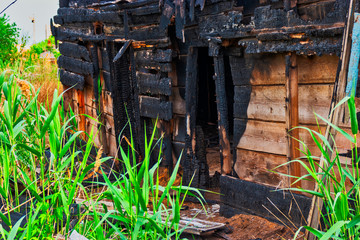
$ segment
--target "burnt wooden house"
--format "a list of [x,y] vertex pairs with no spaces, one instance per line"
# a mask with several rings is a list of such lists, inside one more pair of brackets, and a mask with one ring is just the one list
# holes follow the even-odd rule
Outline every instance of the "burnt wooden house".
[[[170,168],[183,151],[181,162],[185,182],[189,182],[194,173],[193,185],[204,188],[220,174],[221,212],[226,215],[239,211],[249,212],[271,218],[272,216],[262,205],[275,211],[267,198],[271,199],[284,213],[290,213],[294,221],[300,223],[299,211],[293,202],[295,198],[303,212],[307,211],[310,201],[306,196],[272,191],[279,188],[289,186],[291,180],[269,170],[301,155],[298,149],[304,149],[288,135],[288,130],[297,125],[318,129],[314,111],[327,118],[333,93],[349,0],[127,0],[60,0],[60,7],[52,23],[52,32],[58,42],[61,55],[58,60],[60,79],[67,90],[63,98],[79,116],[78,121],[80,129],[89,132],[92,127],[99,129],[95,142],[109,155],[116,156],[118,147],[121,142],[120,132],[129,137],[129,128],[123,128],[130,118],[136,144],[141,156],[144,126],[150,129],[155,119],[159,119],[157,127],[164,136],[164,164]],[[294,129],[291,135],[304,141],[314,155],[320,154],[308,133]],[[283,166],[276,171],[299,176],[305,173],[298,165],[294,164],[289,167]],[[339,136],[337,140],[337,148],[344,151],[350,148],[346,140]],[[313,183],[305,181],[297,184],[309,189],[313,188]],[[324,131],[326,123],[319,121],[320,130]],[[100,125],[83,114],[99,119]],[[345,130],[350,131],[348,124],[342,124]]]

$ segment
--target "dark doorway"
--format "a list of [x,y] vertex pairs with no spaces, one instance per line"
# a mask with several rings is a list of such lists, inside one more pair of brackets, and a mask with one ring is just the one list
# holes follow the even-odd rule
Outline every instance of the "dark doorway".
[[216,95],[215,82],[213,78],[214,74],[213,58],[208,56],[208,48],[198,48],[198,95],[197,114],[196,118],[197,122],[197,136],[199,137],[203,136],[203,143],[205,150],[205,156],[209,171],[210,177],[214,176],[218,171],[218,175],[221,171],[221,167],[219,147],[218,119],[217,112]]

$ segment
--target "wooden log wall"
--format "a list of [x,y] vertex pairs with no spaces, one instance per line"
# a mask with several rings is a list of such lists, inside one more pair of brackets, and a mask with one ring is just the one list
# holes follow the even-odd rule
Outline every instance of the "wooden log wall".
[[[89,133],[92,126],[99,130],[95,140],[98,146],[104,146],[110,155],[117,155],[119,125],[118,110],[129,98],[132,106],[138,108],[138,112],[131,117],[139,139],[142,135],[143,122],[159,118],[158,128],[166,137],[165,160],[169,166],[177,159],[183,148],[187,151],[183,156],[183,167],[189,166],[187,177],[193,175],[191,158],[184,158],[185,154],[191,153],[194,128],[185,128],[194,125],[193,97],[191,93],[195,92],[196,84],[190,79],[192,75],[187,72],[197,60],[192,58],[190,49],[209,46],[209,39],[216,40],[221,46],[224,56],[228,57],[234,88],[234,98],[233,119],[229,119],[234,125],[233,147],[234,166],[231,174],[247,181],[274,186],[286,186],[289,180],[268,171],[287,161],[286,118],[285,102],[286,98],[285,55],[291,52],[296,55],[298,71],[299,125],[317,129],[314,111],[326,118],[329,108],[341,45],[341,39],[348,1],[341,0],[255,1],[225,0],[191,1],[189,6],[186,1],[161,1],[155,0],[114,2],[93,0],[60,0],[60,8],[53,20],[52,31],[58,41],[62,56],[58,59],[61,82],[69,89],[64,98],[76,113],[84,113],[100,120],[101,124],[80,116],[79,123]],[[127,54],[127,82],[115,84],[121,77],[113,73],[115,52],[108,51],[110,46],[119,46],[128,41],[132,42]],[[319,153],[308,134],[300,130],[300,136],[315,154]],[[349,147],[346,140],[340,137],[337,141],[339,150],[346,152]],[[284,173],[289,172],[285,166],[277,170]],[[320,121],[320,129],[326,125]]]

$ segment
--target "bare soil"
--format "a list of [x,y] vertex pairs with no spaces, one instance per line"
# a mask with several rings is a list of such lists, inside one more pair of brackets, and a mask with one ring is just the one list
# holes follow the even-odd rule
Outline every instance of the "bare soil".
[[215,240],[220,239],[235,240],[263,240],[292,239],[293,234],[291,230],[279,224],[271,222],[258,216],[243,214],[236,215],[231,218],[226,218],[219,215],[219,205],[217,204],[207,206],[207,213],[202,209],[200,204],[194,203],[186,203],[185,205],[187,209],[181,212],[183,216],[192,217],[196,216],[197,218],[209,221],[216,222],[225,223],[226,227],[222,230],[208,233],[202,236],[193,236],[188,239],[206,239]]

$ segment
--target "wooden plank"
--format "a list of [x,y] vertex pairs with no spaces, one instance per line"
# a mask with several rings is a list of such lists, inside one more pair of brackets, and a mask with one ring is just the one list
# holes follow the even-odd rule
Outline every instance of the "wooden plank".
[[137,72],[136,75],[138,81],[139,89],[139,93],[144,94],[148,93],[149,94],[157,95],[158,94],[168,96],[172,95],[171,94],[171,79],[169,78],[161,78],[160,74],[154,74],[141,72]]
[[[299,129],[295,128],[295,129],[292,128],[299,126],[299,97],[298,74],[297,57],[296,53],[291,53],[286,56],[286,106],[286,113],[287,139],[288,146],[287,151],[287,155],[288,161],[294,160],[299,158],[300,154],[299,149],[299,143],[297,139],[299,139]],[[292,162],[290,165],[290,173],[292,176],[299,177],[301,176],[300,163],[296,162]],[[296,187],[301,187],[301,182],[297,182],[293,185]],[[298,179],[291,178],[292,184]]]
[[[235,86],[234,117],[237,118],[247,118],[268,121],[285,122],[285,86],[283,85],[273,86],[252,86],[250,97],[246,97],[249,91],[247,86]],[[316,84],[314,85],[299,85],[299,122],[302,124],[316,124],[316,119],[314,113],[316,113],[326,118],[329,113],[329,107],[331,100],[333,89],[333,84]],[[318,120],[321,125],[325,124],[322,120]],[[250,98],[250,102],[247,102],[247,98]]]
[[86,129],[85,113],[85,107],[84,92],[80,90],[76,90],[77,94],[78,106],[78,110],[79,118],[78,127],[80,131],[83,131],[83,136],[84,140],[86,140],[85,133]]
[[[113,110],[113,100],[111,94],[111,92],[103,90],[101,94],[104,102],[104,110],[103,108],[104,113],[105,113],[112,116],[114,115]],[[88,85],[86,85],[84,89],[85,103],[87,105],[95,109],[97,108],[95,100],[94,91],[93,87]]]
[[[285,155],[278,155],[260,152],[257,152],[244,149],[237,149],[237,157],[234,169],[239,178],[248,181],[268,185],[275,187],[283,188],[288,187],[288,181],[287,177],[282,176],[279,174],[270,171],[279,166],[286,163],[287,159]],[[276,172],[287,174],[288,172],[288,166],[284,166],[276,169]]]
[[68,71],[80,74],[88,75],[92,75],[94,72],[94,68],[92,63],[64,56],[61,55],[58,59],[57,63],[58,63],[59,68],[62,68]]
[[66,42],[63,42],[63,43],[59,45],[59,50],[61,54],[69,57],[81,59],[88,62],[92,61],[90,59],[89,53],[86,47],[78,44]]
[[[246,124],[246,129],[243,134],[237,145],[237,148],[254,151],[267,153],[271,153],[279,155],[287,155],[286,123],[267,122],[256,120],[248,120]],[[320,157],[321,153],[317,146],[314,142],[310,134],[306,130],[301,130],[299,134],[300,139],[305,142],[312,155]],[[343,135],[339,134],[336,137],[336,146],[340,153],[345,153],[352,148],[350,142]],[[319,130],[316,125],[300,125],[306,127],[312,130],[324,133],[327,127],[321,126]],[[352,129],[348,128],[344,128],[344,132],[350,133]],[[302,144],[299,150],[304,150]],[[360,143],[360,140],[357,141]]]
[[[298,60],[299,84],[324,83],[333,83],[335,78],[338,61],[339,60],[337,56],[326,56],[315,56],[313,57],[299,56]],[[254,58],[254,67],[252,71],[251,79],[250,81],[252,85],[285,85],[285,65],[283,64],[285,61],[285,55],[281,54],[272,54]]]
[[169,99],[172,102],[173,106],[173,113],[176,114],[182,115],[186,115],[186,107],[185,92],[185,88],[183,87],[172,87],[172,93]]
[[162,101],[158,98],[145,96],[140,96],[139,100],[140,102],[140,115],[144,117],[147,117],[155,119],[158,118],[164,120],[170,120],[172,117],[172,103],[167,101]]
[[172,50],[170,49],[163,50],[161,49],[157,49],[153,50],[147,50],[135,51],[134,53],[135,61],[139,63],[143,63],[152,62],[150,63],[157,62],[161,62],[165,63],[173,61],[172,60]]
[[62,84],[68,87],[71,87],[78,90],[83,90],[85,82],[84,76],[70,72],[67,71],[63,69],[60,69],[59,72],[59,77]]

